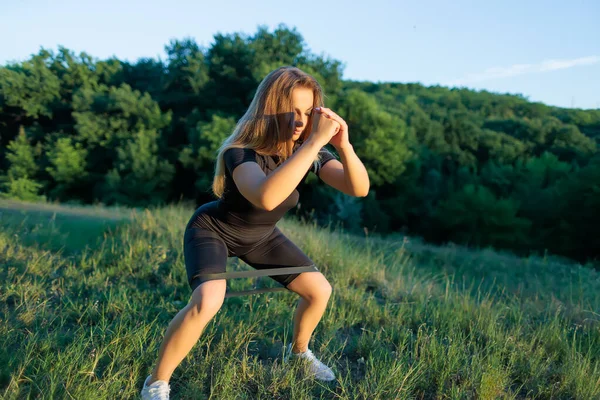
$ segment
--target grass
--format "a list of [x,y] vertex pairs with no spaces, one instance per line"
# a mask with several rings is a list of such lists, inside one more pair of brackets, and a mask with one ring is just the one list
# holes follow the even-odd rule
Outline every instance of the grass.
[[[320,229],[313,225],[285,219],[278,226],[313,259],[335,288],[330,304],[315,333],[311,349],[337,372],[337,382],[327,384],[304,378],[296,366],[281,365],[282,348],[291,340],[292,316],[297,297],[284,292],[226,299],[223,308],[206,328],[200,340],[173,375],[171,399],[600,399],[600,272],[588,267],[539,258],[523,259],[489,250],[473,251],[454,246],[434,247],[403,240],[398,241],[352,237],[337,229]],[[21,203],[0,202],[0,338],[0,396],[5,399],[137,399],[142,383],[155,362],[162,336],[170,320],[190,297],[182,255],[183,229],[193,210],[182,205],[134,211],[87,207],[38,206]],[[248,268],[232,257],[227,269]],[[235,280],[236,289],[249,286],[250,281]]]

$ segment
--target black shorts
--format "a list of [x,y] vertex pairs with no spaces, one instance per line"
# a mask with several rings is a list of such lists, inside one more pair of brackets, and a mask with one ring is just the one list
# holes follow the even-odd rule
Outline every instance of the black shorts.
[[[229,249],[222,238],[215,232],[209,229],[201,227],[187,227],[184,236],[184,256],[188,280],[192,291],[202,283],[213,278],[197,275],[204,274],[222,273],[226,272],[226,263],[228,257],[236,256],[247,264],[256,269],[270,269],[288,267],[314,266],[314,262],[276,227],[268,237],[258,243],[249,250],[245,249],[244,254],[236,254],[235,249]],[[269,277],[286,287],[300,274],[290,274],[288,275],[274,275]]]

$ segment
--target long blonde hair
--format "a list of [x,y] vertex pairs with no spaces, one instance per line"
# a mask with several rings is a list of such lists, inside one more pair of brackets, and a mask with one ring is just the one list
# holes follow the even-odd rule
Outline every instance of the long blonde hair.
[[[313,90],[313,107],[323,106],[323,91],[316,79],[296,67],[284,66],[270,72],[260,83],[252,101],[247,110],[237,123],[233,133],[223,142],[218,151],[212,187],[213,194],[219,198],[223,196],[225,181],[225,165],[223,157],[225,151],[231,148],[250,148],[262,155],[278,155],[280,164],[292,155],[292,150],[288,147],[288,143],[292,136],[295,126],[294,110],[292,96],[294,88],[301,87]],[[312,125],[312,112],[306,126],[298,140],[300,142],[305,140],[310,133]]]

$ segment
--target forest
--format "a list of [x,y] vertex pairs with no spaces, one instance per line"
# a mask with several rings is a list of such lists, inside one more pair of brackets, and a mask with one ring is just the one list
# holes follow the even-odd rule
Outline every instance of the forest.
[[210,191],[216,151],[248,107],[258,84],[271,69],[292,64],[313,75],[325,89],[325,104],[348,122],[352,146],[369,171],[371,190],[366,198],[354,198],[335,191],[312,176],[301,197],[296,216],[313,218],[321,224],[340,223],[348,231],[411,235],[435,243],[451,243],[510,250],[519,254],[556,254],[581,262],[597,262],[600,257],[600,152],[600,110],[565,109],[532,102],[523,96],[409,83],[374,83],[343,79],[344,62],[311,52],[297,29],[282,25],[272,30],[260,25],[254,33],[215,34],[209,47],[200,46],[193,38],[172,39],[165,47],[165,59],[142,58],[130,63],[113,57],[102,61],[84,52],[78,54],[60,45],[56,51],[42,48],[27,60],[0,66],[0,197],[35,201],[151,207],[187,200],[200,204],[214,199]]

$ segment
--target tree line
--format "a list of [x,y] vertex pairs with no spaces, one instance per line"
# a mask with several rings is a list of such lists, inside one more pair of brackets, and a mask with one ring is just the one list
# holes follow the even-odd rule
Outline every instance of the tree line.
[[491,246],[523,253],[548,251],[582,261],[597,260],[600,253],[600,157],[597,143],[600,137],[600,110],[564,109],[531,102],[522,96],[416,84],[359,82],[343,79],[343,62],[310,52],[298,30],[281,25],[273,30],[259,26],[254,34],[216,34],[210,47],[201,47],[191,38],[170,41],[165,47],[166,59],[141,58],[131,63],[114,58],[99,60],[85,53],[76,54],[60,45],[57,52],[42,48],[28,60],[0,66],[0,196],[31,200],[42,199],[137,206],[157,205],[191,198],[198,204],[214,199],[210,193],[216,150],[249,105],[258,84],[268,72],[282,65],[295,65],[316,77],[324,88],[327,105],[348,121],[351,142],[370,173],[372,190],[366,198],[351,198],[320,184],[314,176],[301,196],[299,214],[322,222],[341,221],[347,230],[369,230],[381,233],[404,232],[439,244],[448,241],[475,246]]

